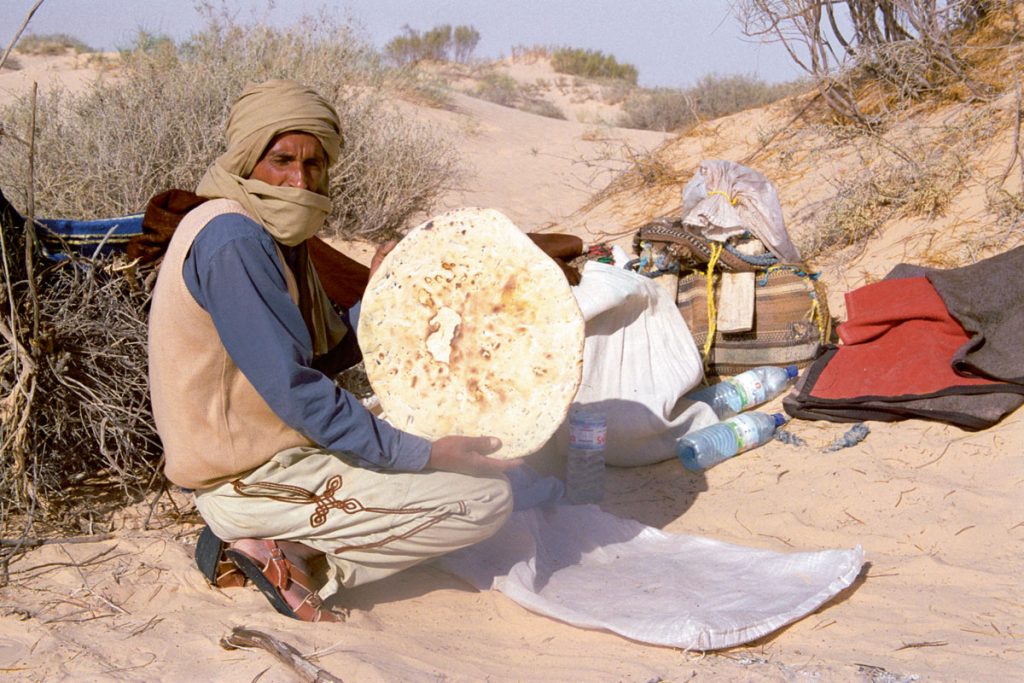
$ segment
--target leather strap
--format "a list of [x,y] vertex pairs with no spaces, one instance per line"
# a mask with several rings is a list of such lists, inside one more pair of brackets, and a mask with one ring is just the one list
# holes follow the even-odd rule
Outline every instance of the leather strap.
[[[698,265],[706,265],[710,260],[712,255],[710,242],[683,224],[681,218],[661,217],[641,227],[638,233],[638,239],[643,240],[670,242],[680,246],[684,252],[680,259]],[[757,272],[758,266],[748,263],[724,248],[716,261],[723,270],[731,272]]]

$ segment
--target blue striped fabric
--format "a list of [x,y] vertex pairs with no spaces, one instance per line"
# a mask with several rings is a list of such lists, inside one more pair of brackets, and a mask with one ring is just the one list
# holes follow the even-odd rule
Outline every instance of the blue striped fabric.
[[46,256],[55,261],[65,260],[71,254],[92,258],[124,252],[129,241],[134,237],[142,233],[142,214],[92,220],[48,219],[36,219],[36,233]]

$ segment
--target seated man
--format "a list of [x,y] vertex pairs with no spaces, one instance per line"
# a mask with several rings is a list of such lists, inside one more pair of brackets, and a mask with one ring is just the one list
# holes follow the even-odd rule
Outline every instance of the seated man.
[[[196,191],[209,199],[187,213],[172,237],[154,290],[149,329],[150,384],[155,422],[165,450],[167,478],[194,491],[196,506],[209,527],[201,539],[201,549],[227,542],[226,556],[261,589],[279,612],[303,620],[334,621],[339,617],[320,602],[340,589],[379,579],[422,561],[485,539],[502,525],[512,507],[509,486],[502,473],[518,463],[485,458],[501,444],[492,437],[447,436],[432,442],[403,432],[370,414],[355,398],[314,367],[314,361],[354,335],[355,323],[336,316],[310,263],[306,242],[321,228],[330,210],[327,169],[339,156],[342,140],[336,110],[314,91],[290,81],[270,81],[247,89],[232,107],[227,126],[227,151],[210,167]],[[326,560],[326,584],[313,585],[310,559]]]

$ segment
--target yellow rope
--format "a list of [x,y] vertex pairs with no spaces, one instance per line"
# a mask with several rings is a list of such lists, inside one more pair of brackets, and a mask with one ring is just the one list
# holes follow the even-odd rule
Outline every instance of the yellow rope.
[[706,274],[706,291],[708,315],[708,334],[704,344],[703,353],[705,365],[708,364],[709,353],[715,337],[717,318],[717,313],[714,301],[714,293],[713,284],[714,268],[721,253],[722,253],[724,245],[719,242],[711,242],[711,254],[708,262]]
[[735,206],[739,198],[733,198],[726,192],[722,190],[711,190],[707,192],[709,197],[712,195],[719,195],[723,196],[728,200],[731,205]]
[[820,281],[814,280],[812,283],[814,293],[813,312],[819,331],[820,344],[824,344],[828,342],[831,335],[831,315],[828,309],[827,294],[825,291],[824,286]]

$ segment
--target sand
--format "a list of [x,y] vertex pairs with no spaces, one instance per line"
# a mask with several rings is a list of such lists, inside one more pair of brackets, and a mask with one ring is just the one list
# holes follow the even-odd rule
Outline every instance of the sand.
[[[316,664],[344,681],[876,681],[1008,681],[1024,675],[1024,494],[1024,414],[1018,411],[991,429],[974,432],[917,420],[870,424],[871,434],[855,447],[827,454],[820,449],[846,430],[846,425],[794,420],[789,429],[809,442],[804,448],[773,442],[695,476],[675,462],[608,472],[605,510],[663,529],[783,552],[864,546],[868,564],[856,585],[806,618],[748,646],[704,654],[632,642],[612,634],[580,629],[531,613],[496,591],[478,592],[429,564],[340,595],[336,604],[351,610],[346,623],[319,626],[276,615],[259,593],[249,589],[217,590],[207,587],[190,558],[199,524],[189,497],[177,492],[161,496],[148,524],[152,498],[91,529],[93,541],[43,545],[11,563],[10,582],[0,590],[0,673],[7,680],[298,681],[291,670],[261,650],[225,650],[219,643],[236,626],[259,629],[289,643]],[[438,210],[466,204],[491,206],[508,214],[523,230],[561,230],[626,244],[641,221],[677,206],[679,192],[701,158],[743,159],[775,180],[794,236],[815,228],[814,206],[828,198],[830,174],[843,170],[848,148],[813,153],[812,132],[760,153],[765,132],[788,122],[792,110],[780,106],[734,115],[667,142],[679,183],[622,192],[582,209],[603,185],[590,174],[599,163],[621,169],[623,143],[652,150],[665,136],[544,118],[459,96],[456,111],[423,110],[418,114],[457,134],[471,174],[464,188],[441,199]],[[898,261],[935,263],[937,253],[955,254],[965,234],[1000,231],[965,191],[941,217],[890,221],[864,248],[818,264],[830,289],[830,304],[841,316],[843,292],[882,276]],[[994,176],[1004,169],[1013,128],[1006,124],[977,152]],[[18,72],[0,73],[0,94],[17,90]]]

